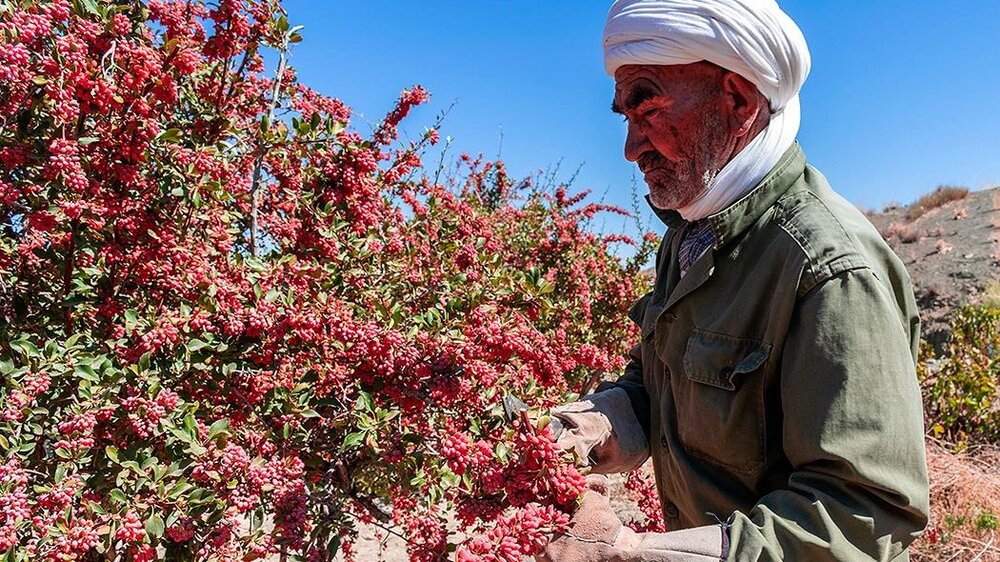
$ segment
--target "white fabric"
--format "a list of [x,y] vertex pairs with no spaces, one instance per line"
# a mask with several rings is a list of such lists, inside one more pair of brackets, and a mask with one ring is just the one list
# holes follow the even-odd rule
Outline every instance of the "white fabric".
[[606,71],[613,76],[618,67],[629,64],[676,65],[708,61],[741,75],[750,80],[769,101],[773,112],[768,126],[713,178],[701,196],[684,208],[677,209],[686,220],[698,220],[723,210],[757,185],[777,163],[785,151],[793,144],[800,126],[800,107],[798,94],[810,70],[811,61],[807,45],[799,28],[774,0],[617,0],[610,10],[603,38]]

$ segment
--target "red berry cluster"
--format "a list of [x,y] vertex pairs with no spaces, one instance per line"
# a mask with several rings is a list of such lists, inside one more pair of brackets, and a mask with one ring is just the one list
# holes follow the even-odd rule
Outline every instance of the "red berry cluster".
[[627,497],[636,502],[640,512],[644,515],[645,521],[629,521],[629,526],[637,532],[665,532],[666,528],[663,513],[654,479],[647,467],[638,471],[634,471],[626,476],[624,485]]
[[145,536],[144,525],[134,511],[129,511],[119,522],[119,527],[115,535],[115,537],[125,543],[136,543],[141,541]]
[[488,534],[470,540],[457,552],[457,559],[461,562],[522,562],[525,558],[539,554],[553,534],[563,531],[569,524],[570,516],[551,505],[545,506],[535,503],[531,503],[501,516]]

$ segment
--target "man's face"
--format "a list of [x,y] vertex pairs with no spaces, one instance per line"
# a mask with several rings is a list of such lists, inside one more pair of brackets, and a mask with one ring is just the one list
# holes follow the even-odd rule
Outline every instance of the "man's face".
[[679,209],[692,202],[699,196],[728,161],[727,147],[731,138],[727,130],[722,90],[723,77],[726,71],[710,63],[664,66],[656,65],[628,65],[620,67],[615,74],[616,85],[613,111],[623,114],[629,126],[625,146],[625,158],[638,165],[648,186],[653,204],[660,209]]

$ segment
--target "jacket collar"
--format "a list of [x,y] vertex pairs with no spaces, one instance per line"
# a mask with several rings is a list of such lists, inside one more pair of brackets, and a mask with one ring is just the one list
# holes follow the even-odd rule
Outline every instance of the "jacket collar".
[[[740,235],[759,219],[761,215],[779,199],[805,171],[805,156],[799,144],[795,142],[786,151],[774,168],[765,176],[761,182],[740,199],[725,209],[706,218],[711,224],[715,240],[714,249],[718,249]],[[671,229],[679,229],[688,223],[676,210],[656,209],[647,194],[646,199],[657,216]]]

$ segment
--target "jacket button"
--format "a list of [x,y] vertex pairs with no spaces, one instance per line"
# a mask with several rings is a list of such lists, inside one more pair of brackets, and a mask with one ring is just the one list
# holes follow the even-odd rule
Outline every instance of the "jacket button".
[[669,449],[669,444],[667,439],[665,435],[661,435],[660,439],[660,443],[663,449]]
[[671,503],[667,503],[665,510],[665,515],[669,518],[674,519],[678,517],[679,513],[677,508],[675,504]]

